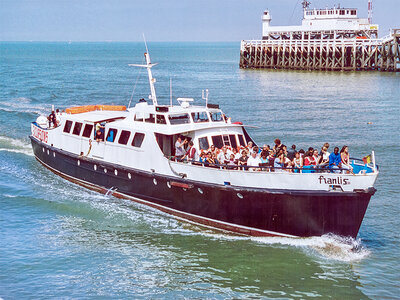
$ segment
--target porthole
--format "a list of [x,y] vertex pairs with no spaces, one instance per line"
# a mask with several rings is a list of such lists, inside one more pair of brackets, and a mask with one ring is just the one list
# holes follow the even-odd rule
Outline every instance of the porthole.
[[94,165],[93,167],[96,172],[97,169],[97,165]]
[[53,153],[53,157],[57,156],[56,155],[54,151]]
[[171,188],[171,185],[169,181],[167,181],[167,187],[170,188]]
[[78,160],[77,163],[78,166],[80,166],[80,160]]
[[50,151],[48,149],[47,152],[48,156],[50,153]]
[[43,152],[45,152],[45,148],[43,146],[42,151]]
[[244,196],[240,193],[237,193],[237,197],[241,199],[243,199]]
[[154,177],[153,181],[154,185],[157,185],[157,181]]
[[114,173],[116,177],[118,174],[118,172],[115,168]]
[[127,173],[129,174],[127,175],[130,180],[132,178],[131,173]]
[[107,169],[105,167],[104,169],[104,173],[107,173]]
[[200,188],[198,188],[198,192],[201,194],[203,194],[204,193],[202,189]]

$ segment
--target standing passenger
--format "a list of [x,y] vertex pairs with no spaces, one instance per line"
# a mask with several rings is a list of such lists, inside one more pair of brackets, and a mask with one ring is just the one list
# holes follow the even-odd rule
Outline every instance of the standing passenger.
[[185,154],[184,146],[187,142],[187,140],[182,141],[182,138],[179,136],[175,144],[175,157],[179,160],[181,160]]

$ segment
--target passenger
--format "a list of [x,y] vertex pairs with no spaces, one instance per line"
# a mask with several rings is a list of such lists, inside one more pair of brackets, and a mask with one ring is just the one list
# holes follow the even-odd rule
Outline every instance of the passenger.
[[274,150],[271,150],[269,153],[268,159],[269,163],[268,162],[269,167],[274,167],[275,158],[275,154],[276,154]]
[[344,170],[345,169],[349,170],[349,172],[352,172],[353,169],[351,165],[350,164],[350,156],[348,150],[348,146],[344,145],[346,146],[343,146],[340,152],[341,160],[341,166]]
[[301,170],[303,166],[303,160],[299,152],[297,152],[296,151],[295,156],[293,160],[293,164],[295,173],[300,173]]
[[[324,143],[324,145],[322,147],[319,155],[322,156],[323,156],[323,151],[322,153],[323,148],[326,148],[326,151],[328,151],[330,145],[328,144],[330,143]],[[329,152],[327,152],[328,154],[329,157]]]
[[284,155],[282,152],[280,155],[275,158],[274,163],[274,168],[276,168],[280,169],[284,168]]
[[109,130],[108,136],[107,139],[108,142],[114,142],[114,130]]
[[[255,151],[253,151],[247,161],[247,166],[252,167],[259,167],[259,166],[261,162],[259,158],[257,156],[257,152]],[[255,171],[259,170],[259,168],[249,168],[250,171]]]
[[316,166],[317,166],[320,159],[318,152],[318,150],[316,149],[314,149],[313,154],[313,158]]
[[253,152],[256,152],[258,158],[259,158],[262,150],[257,147],[259,146],[254,146],[253,148]]
[[56,119],[56,127],[58,127],[61,121],[60,118],[61,118],[61,114],[59,110],[60,109],[56,109],[56,115],[55,113]]
[[339,171],[335,169],[337,169],[341,168],[341,157],[339,153],[339,149],[340,148],[336,147],[334,148],[334,152],[329,155],[329,167],[334,173],[338,173]]
[[248,152],[251,153],[253,150],[253,142],[250,141],[250,143],[249,141],[246,147]]
[[228,169],[236,169],[237,165],[234,154],[231,154],[227,163]]
[[212,144],[209,150],[210,151],[214,154],[216,154],[218,149],[213,145]]
[[277,154],[279,150],[282,146],[282,142],[281,144],[280,138],[279,140],[278,138],[274,140],[275,145],[274,145],[273,149]]
[[104,141],[104,133],[105,127],[100,123],[96,123],[95,129],[96,131],[96,136],[95,138],[97,142]]
[[182,159],[188,158],[186,159],[189,161],[193,161],[197,160],[198,155],[197,152],[196,147],[195,149],[193,141],[190,141],[189,144],[189,146],[183,158]]
[[301,149],[297,152],[299,152],[302,159],[304,160],[305,154],[305,150],[303,149]]
[[227,151],[227,147],[225,146],[223,146],[220,152],[217,157],[218,161],[222,164],[226,164],[229,160],[229,156]]
[[306,155],[306,156],[303,161],[305,167],[306,166],[315,166],[316,164],[316,163],[315,159],[313,155],[313,151],[308,151]]
[[329,157],[330,153],[328,152],[326,147],[324,146],[328,143],[325,143],[321,150],[320,154],[320,158],[318,163],[320,168],[324,168],[328,166],[329,164]]
[[216,164],[220,164],[220,162],[217,157],[217,154],[215,153],[213,153],[212,156]]
[[206,153],[202,151],[200,155],[199,162],[204,163],[207,161],[207,157]]
[[287,156],[292,162],[295,156],[296,150],[296,145],[293,144],[290,149],[287,150]]
[[235,158],[236,164],[237,162],[241,156],[240,151],[239,152],[240,148],[239,149],[239,150],[237,149],[239,148],[233,148],[233,153]]
[[183,142],[181,136],[179,136],[175,144],[175,158],[176,156],[177,160],[181,160],[185,154],[184,146],[187,142],[187,140],[186,138]]
[[242,152],[242,156],[240,157],[238,161],[238,165],[241,166],[247,165],[248,155],[247,157],[247,153],[244,149]]
[[54,128],[57,126],[56,116],[54,110],[52,110],[52,111],[48,117],[49,124],[49,128],[55,127]]
[[216,162],[213,156],[213,154],[210,150],[207,154],[207,158],[206,162],[209,164],[214,165],[216,164]]
[[260,166],[265,167],[267,167],[269,162],[268,155],[269,155],[268,152],[269,151],[263,150],[260,155]]

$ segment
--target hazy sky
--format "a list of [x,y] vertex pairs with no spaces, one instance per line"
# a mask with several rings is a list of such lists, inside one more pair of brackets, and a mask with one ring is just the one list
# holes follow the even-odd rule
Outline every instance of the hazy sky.
[[[0,0],[0,41],[7,41],[141,41],[144,32],[148,40],[155,41],[239,41],[243,39],[261,39],[261,18],[263,11],[268,8],[273,18],[272,25],[279,25],[300,24],[302,11],[300,0],[141,0],[24,0]],[[374,0],[374,22],[381,25],[380,35],[387,35],[389,28],[400,28],[400,0]],[[341,6],[359,8],[359,16],[367,18],[367,0],[313,0],[311,7],[331,7],[339,2]]]

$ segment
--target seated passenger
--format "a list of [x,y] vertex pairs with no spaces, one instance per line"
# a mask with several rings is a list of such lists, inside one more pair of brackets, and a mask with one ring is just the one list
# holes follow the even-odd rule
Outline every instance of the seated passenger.
[[295,156],[293,160],[294,171],[297,173],[299,173],[303,166],[303,161],[302,157],[301,157],[299,152],[297,152],[296,151]]
[[278,154],[274,161],[274,168],[278,168],[279,169],[284,168],[284,164],[285,158],[283,153],[282,152],[279,156]]
[[236,169],[237,164],[235,158],[234,154],[231,154],[227,163],[228,169]]
[[104,141],[104,137],[105,127],[100,123],[96,123],[95,128],[96,135],[95,138],[97,142]]
[[207,154],[207,158],[206,162],[209,164],[213,164],[212,165],[216,164],[216,162],[213,156],[213,154],[210,150]]
[[249,141],[246,147],[248,152],[251,153],[253,149],[253,142],[250,141],[250,143]]
[[308,151],[306,155],[306,156],[303,161],[305,167],[306,166],[315,166],[316,164],[316,163],[315,159],[313,155],[313,151]]
[[49,124],[49,128],[55,127],[53,128],[57,127],[57,123],[56,116],[54,110],[52,110],[52,111],[48,117]]
[[[247,166],[254,167],[259,167],[260,163],[260,159],[257,156],[257,152],[253,151],[247,161]],[[259,168],[249,168],[250,171],[254,171],[259,170]]]
[[[334,152],[329,155],[329,168],[333,170],[335,169],[339,169],[341,166],[341,157],[339,153],[339,149],[340,148],[336,147],[334,148]],[[333,171],[336,172],[338,171]]]
[[318,163],[320,160],[319,153],[318,155],[318,150],[316,149],[314,149],[313,154],[313,159],[315,163],[315,166],[318,166],[319,168]]
[[227,147],[225,146],[223,146],[220,152],[217,157],[218,161],[222,164],[226,164],[229,160],[229,156],[227,151]]
[[268,166],[269,161],[268,156],[268,152],[269,151],[263,150],[260,155],[260,166],[266,167],[267,166]]
[[341,167],[345,169],[349,170],[349,172],[352,172],[352,166],[350,164],[350,156],[348,150],[348,146],[343,146],[340,152],[341,160]]
[[272,150],[269,152],[268,161],[269,161],[268,165],[271,167],[275,166],[274,165],[275,158],[275,154],[276,154],[274,150]]
[[199,158],[199,162],[204,163],[207,161],[207,157],[206,153],[202,151]]
[[320,153],[320,158],[318,163],[320,168],[321,167],[323,168],[327,166],[328,166],[329,162],[329,157],[330,153],[328,152],[326,147],[324,146],[323,146]]
[[238,161],[238,165],[241,166],[246,165],[247,163],[248,158],[247,153],[244,149],[242,152],[242,156],[240,157]]

